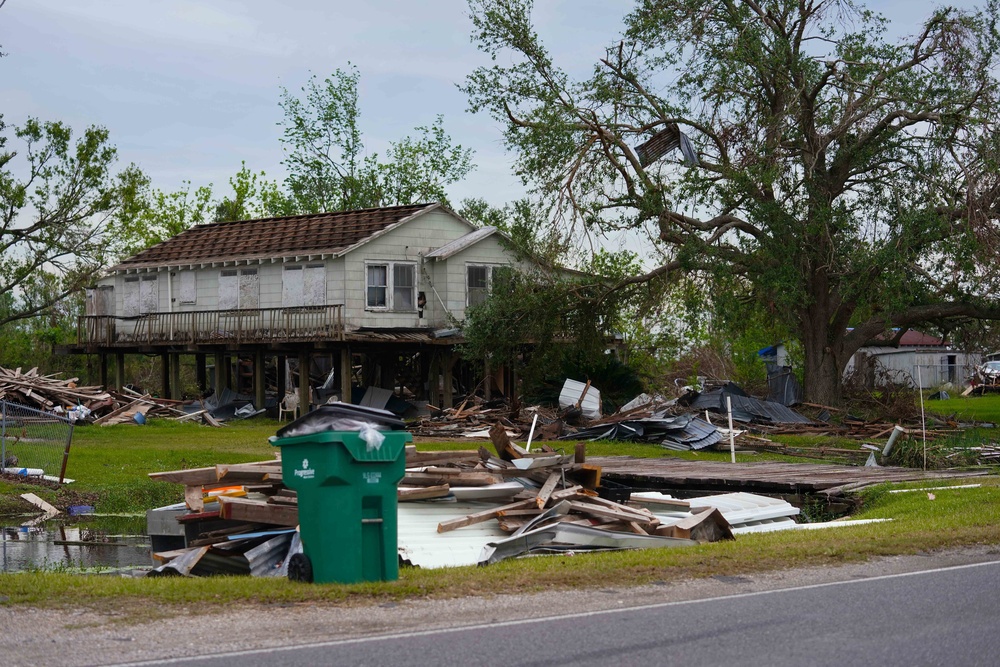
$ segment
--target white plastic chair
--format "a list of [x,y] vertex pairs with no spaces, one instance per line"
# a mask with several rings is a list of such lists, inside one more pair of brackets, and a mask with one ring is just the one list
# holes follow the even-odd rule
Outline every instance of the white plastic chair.
[[291,414],[293,420],[298,417],[299,411],[299,395],[295,392],[288,392],[279,404],[279,413],[278,417],[279,421],[283,420],[285,414]]

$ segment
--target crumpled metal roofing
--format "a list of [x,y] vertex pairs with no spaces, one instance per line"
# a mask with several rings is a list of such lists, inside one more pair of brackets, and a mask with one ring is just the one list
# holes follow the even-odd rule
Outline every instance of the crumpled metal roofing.
[[722,440],[722,436],[717,427],[697,417],[687,414],[668,417],[665,413],[658,413],[650,417],[631,419],[598,425],[562,436],[561,440],[613,440],[655,442],[666,448],[674,450],[697,450],[706,448]]
[[727,413],[726,397],[730,398],[732,406],[733,420],[748,423],[754,422],[776,424],[800,423],[807,424],[813,423],[809,419],[779,403],[761,400],[723,388],[718,390],[702,393],[690,404],[690,408],[714,410],[723,414]]

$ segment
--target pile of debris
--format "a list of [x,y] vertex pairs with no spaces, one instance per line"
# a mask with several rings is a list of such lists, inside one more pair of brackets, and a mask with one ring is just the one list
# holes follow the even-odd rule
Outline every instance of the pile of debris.
[[111,400],[111,396],[100,387],[78,385],[78,378],[62,380],[57,377],[62,374],[39,375],[37,367],[22,373],[21,368],[11,369],[0,367],[0,400],[5,400],[46,411],[61,411],[81,405],[88,406]]
[[[567,456],[544,446],[533,451],[514,443],[501,423],[488,430],[494,452],[481,447],[477,450],[421,452],[412,446],[406,448],[405,475],[397,490],[398,508],[398,553],[403,562],[426,568],[490,563],[527,553],[688,546],[699,542],[733,538],[734,533],[799,527],[794,518],[800,511],[783,500],[741,493],[682,500],[657,493],[636,493],[601,478],[601,467],[586,462],[585,443],[578,443],[573,454]],[[185,548],[155,550],[154,559],[160,564],[150,573],[196,575],[226,573],[285,575],[290,557],[302,550],[298,537],[298,493],[283,486],[281,461],[271,460],[150,474],[151,478],[185,485],[185,503],[150,511],[150,516],[169,510],[184,528]],[[156,530],[148,530],[156,548]]]

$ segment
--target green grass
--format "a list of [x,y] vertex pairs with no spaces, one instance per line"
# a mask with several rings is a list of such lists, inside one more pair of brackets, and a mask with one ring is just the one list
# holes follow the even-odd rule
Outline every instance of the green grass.
[[[903,554],[976,544],[1000,544],[1000,477],[975,479],[983,488],[936,492],[934,501],[923,492],[890,495],[886,486],[865,492],[863,509],[858,518],[892,518],[893,522],[821,531],[799,531],[741,536],[735,541],[686,548],[518,559],[483,568],[470,567],[438,570],[402,569],[399,581],[353,585],[299,585],[283,579],[239,577],[134,579],[50,571],[0,574],[0,605],[67,606],[111,606],[125,612],[129,619],[140,620],[182,613],[192,608],[208,611],[230,603],[307,603],[346,604],[425,597],[441,598],[601,586],[622,586],[726,574],[743,574],[793,567],[860,561],[877,556]],[[0,515],[5,507],[26,508],[16,494],[29,490],[55,503],[87,496],[100,512],[134,512],[182,500],[182,486],[148,479],[150,472],[272,458],[275,450],[267,440],[281,425],[270,420],[252,420],[217,429],[155,420],[145,426],[85,427],[76,430],[67,474],[78,481],[58,491],[0,481]],[[699,460],[729,460],[728,452],[674,452],[650,445],[630,443],[587,443],[588,456],[621,455],[652,457],[677,456]],[[420,449],[476,449],[482,442],[419,443]],[[830,445],[830,439],[797,437],[785,443],[797,447]],[[548,444],[571,453],[572,441]],[[740,454],[738,460],[762,460],[766,455]]]
[[945,400],[925,401],[924,405],[926,413],[944,418],[950,418],[962,421],[973,421],[1000,424],[1000,394],[987,394],[982,396],[956,397]]

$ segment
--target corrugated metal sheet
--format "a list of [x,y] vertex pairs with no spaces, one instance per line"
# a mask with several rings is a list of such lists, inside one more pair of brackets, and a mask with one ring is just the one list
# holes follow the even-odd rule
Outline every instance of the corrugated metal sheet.
[[484,544],[508,537],[495,520],[475,524],[443,533],[436,532],[439,522],[463,517],[469,514],[497,507],[498,503],[443,502],[410,502],[398,503],[398,551],[402,561],[424,568],[434,568],[476,565]]
[[810,420],[787,407],[778,403],[760,400],[734,392],[723,390],[717,390],[701,394],[690,406],[695,409],[706,409],[715,411],[725,414],[727,411],[726,398],[730,397],[731,401],[734,420],[746,423],[755,421],[774,424],[801,423],[810,424]]
[[[687,499],[692,508],[707,507],[714,507],[719,509],[723,516],[730,524],[734,534],[790,529],[798,526],[793,517],[799,514],[800,510],[782,499],[742,492],[699,497]],[[665,511],[654,506],[650,506],[651,511],[659,518],[664,525],[673,525],[692,513]],[[670,497],[656,492],[640,492],[630,495],[633,500],[640,502],[643,497],[656,498]]]
[[[559,397],[560,408],[574,407],[579,400],[582,414],[589,419],[600,419],[602,415],[601,406],[600,391],[591,385],[588,389],[585,383],[566,378]],[[586,387],[586,395],[582,395]]]
[[424,258],[439,260],[446,259],[490,236],[498,231],[496,227],[488,226],[474,231],[447,244],[427,253]]

